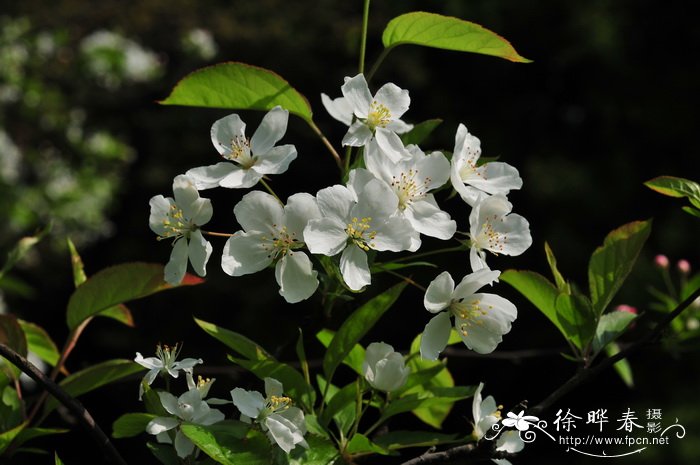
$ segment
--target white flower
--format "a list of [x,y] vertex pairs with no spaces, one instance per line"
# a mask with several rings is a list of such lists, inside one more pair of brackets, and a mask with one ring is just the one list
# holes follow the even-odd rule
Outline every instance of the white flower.
[[415,233],[407,220],[393,215],[398,207],[398,198],[387,184],[378,179],[373,179],[363,185],[361,192],[354,192],[345,186],[336,185],[320,190],[316,195],[322,218],[310,221],[304,231],[304,239],[311,253],[332,256],[342,252],[340,259],[340,269],[344,280],[350,289],[359,290],[372,281],[366,253],[370,250],[385,251],[397,251],[406,250],[411,246]]
[[288,454],[297,445],[308,448],[307,444],[303,437],[306,432],[306,426],[303,412],[299,408],[291,406],[292,400],[288,397],[283,396],[283,385],[278,381],[269,377],[264,379],[266,395],[265,399],[258,391],[250,391],[240,388],[236,388],[231,391],[231,396],[234,404],[241,413],[241,419],[244,421],[257,423],[273,442]]
[[453,186],[465,202],[474,207],[481,193],[506,195],[511,190],[522,188],[522,181],[516,168],[506,163],[500,162],[488,162],[476,167],[481,154],[480,142],[478,138],[469,133],[464,125],[460,124],[457,130],[453,155],[451,163],[451,182]]
[[[410,98],[407,90],[401,89],[393,83],[388,83],[382,86],[373,97],[363,74],[359,74],[351,78],[347,77],[341,89],[343,97],[332,100],[326,95],[322,93],[322,102],[331,116],[350,127],[342,142],[343,146],[364,146],[375,138],[382,151],[393,160],[397,161],[406,156],[401,140],[397,135],[408,131],[413,127],[399,119],[407,110],[410,104]],[[356,119],[353,123],[353,115]]]
[[517,415],[511,412],[507,412],[507,418],[502,421],[503,425],[509,427],[515,427],[519,431],[527,431],[530,425],[537,422],[540,418],[533,416],[524,415],[524,410],[517,414]]
[[202,359],[187,358],[180,361],[176,360],[181,348],[176,344],[173,348],[166,345],[162,346],[159,344],[156,349],[156,357],[151,357],[145,358],[137,351],[134,361],[149,370],[144,377],[140,385],[139,400],[141,400],[144,390],[144,381],[148,386],[152,384],[158,374],[167,375],[177,379],[181,370],[190,376],[195,365],[203,363]]
[[173,285],[180,284],[186,272],[188,258],[196,273],[202,276],[206,276],[206,264],[212,252],[212,246],[203,236],[199,228],[211,219],[213,212],[211,201],[200,197],[191,179],[184,175],[178,175],[173,182],[173,188],[174,198],[166,198],[161,195],[153,196],[149,202],[150,208],[149,227],[162,239],[174,239],[173,248],[169,261],[164,270],[165,281]]
[[[497,406],[494,397],[490,396],[482,400],[481,392],[485,384],[480,383],[473,397],[472,410],[474,421],[474,429],[473,434],[477,440],[482,438],[492,426],[500,421],[502,405]],[[520,452],[524,447],[524,443],[517,432],[513,431],[503,431],[496,442],[496,450],[512,453]],[[509,461],[505,459],[492,459],[492,461],[500,465],[510,465]]]
[[318,287],[317,273],[313,268],[309,257],[300,249],[304,247],[303,231],[309,220],[322,217],[315,199],[311,194],[301,193],[290,196],[285,207],[271,195],[260,191],[252,191],[244,196],[234,208],[236,219],[243,228],[226,241],[222,256],[222,269],[231,276],[240,276],[257,272],[275,262],[275,276],[280,288],[279,293],[290,303],[295,303],[309,298]]
[[403,387],[411,370],[405,364],[404,357],[399,353],[394,351],[391,345],[382,342],[378,343],[376,342],[370,344],[367,348],[362,367],[365,378],[373,388],[386,392],[394,391]]
[[[398,214],[408,220],[416,231],[425,235],[445,240],[451,238],[456,230],[456,223],[451,219],[449,214],[440,209],[433,195],[428,192],[435,189],[446,183],[449,177],[449,163],[442,153],[436,151],[426,156],[415,144],[407,147],[409,158],[393,162],[379,151],[377,144],[373,141],[367,147],[364,158],[367,169],[375,176],[389,184],[398,198]],[[417,243],[412,246],[410,250],[415,251],[420,245],[420,241],[417,237]]]
[[178,456],[184,458],[190,455],[194,450],[194,444],[182,432],[179,427],[182,422],[192,423],[200,425],[211,425],[225,419],[224,414],[219,410],[210,408],[208,404],[203,400],[200,391],[195,388],[187,391],[178,398],[168,392],[158,392],[161,402],[167,412],[175,416],[165,417],[156,417],[147,424],[146,431],[150,434],[156,435],[159,442],[171,443],[171,439],[167,432],[177,427],[174,442],[174,446]]
[[532,238],[530,233],[528,220],[517,214],[512,214],[512,204],[502,195],[487,196],[482,194],[472,210],[469,217],[471,246],[470,255],[470,263],[473,272],[482,269],[488,269],[485,258],[485,251],[487,250],[495,254],[501,254],[515,256],[522,254],[532,243]]
[[247,139],[245,133],[246,125],[237,114],[232,114],[216,121],[211,128],[211,139],[218,152],[226,161],[209,166],[190,169],[186,174],[192,177],[198,189],[207,189],[219,186],[227,188],[248,188],[253,186],[265,175],[284,173],[297,155],[296,148],[292,145],[274,146],[286,132],[289,112],[277,105],[267,113],[251,139]]
[[456,287],[449,272],[440,273],[429,285],[424,298],[424,306],[430,313],[438,313],[426,325],[421,341],[421,356],[425,359],[436,360],[439,354],[446,346],[452,326],[451,317],[455,318],[454,327],[466,346],[476,352],[484,354],[492,352],[502,340],[502,336],[510,331],[512,322],[517,318],[517,309],[511,302],[497,295],[486,293],[476,293],[480,288],[497,280],[500,271],[482,270],[466,275]]

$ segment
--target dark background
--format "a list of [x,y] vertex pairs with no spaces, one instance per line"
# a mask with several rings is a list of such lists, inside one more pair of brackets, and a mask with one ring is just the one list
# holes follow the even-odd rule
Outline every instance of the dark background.
[[[525,187],[509,196],[517,211],[530,221],[534,244],[523,256],[491,258],[492,269],[532,269],[548,275],[542,244],[547,240],[557,256],[561,272],[585,290],[587,259],[609,231],[629,221],[654,218],[653,230],[633,274],[614,303],[628,303],[646,312],[651,298],[647,286],[661,284],[651,259],[659,252],[699,267],[698,220],[680,211],[681,202],[657,195],[641,184],[663,173],[699,180],[697,125],[700,31],[686,1],[561,2],[455,1],[376,1],[372,3],[367,55],[368,67],[381,52],[381,32],[390,18],[414,10],[431,11],[474,21],[506,37],[532,64],[514,64],[497,58],[406,46],[394,49],[369,87],[388,81],[410,90],[411,108],[404,118],[412,123],[437,116],[445,120],[423,148],[452,150],[457,123],[463,123],[481,139],[484,156],[497,156],[520,169]],[[91,90],[90,83],[50,76],[68,95],[90,102],[91,117],[107,125],[134,146],[137,155],[122,176],[108,214],[114,225],[111,235],[84,243],[80,250],[89,273],[125,261],[166,262],[170,249],[148,229],[148,200],[155,194],[171,195],[172,178],[190,168],[217,162],[208,136],[211,123],[229,112],[156,105],[185,74],[208,63],[235,60],[274,70],[309,99],[318,125],[337,146],[346,129],[327,116],[320,102],[320,91],[338,97],[343,77],[356,74],[362,2],[206,1],[86,2],[65,0],[53,3],[27,0],[1,3],[3,15],[30,17],[34,29],[66,30],[71,44],[97,28],[114,29],[157,52],[165,70],[159,79],[106,94]],[[108,358],[132,358],[136,350],[149,355],[157,343],[184,342],[183,357],[202,357],[217,378],[213,394],[224,398],[232,387],[262,388],[251,376],[231,371],[221,345],[204,334],[191,320],[192,315],[248,335],[282,359],[293,360],[298,327],[303,328],[309,358],[318,358],[323,352],[312,336],[321,326],[336,327],[352,308],[395,281],[382,277],[350,306],[339,305],[330,321],[324,321],[317,298],[291,307],[278,296],[272,270],[236,279],[226,276],[217,264],[224,241],[213,237],[214,250],[205,285],[176,290],[131,303],[137,327],[129,329],[109,320],[94,321],[69,361],[71,371]],[[637,387],[628,390],[611,370],[572,393],[542,417],[551,421],[558,407],[582,413],[608,407],[612,417],[629,407],[641,411],[662,408],[666,425],[678,417],[689,433],[669,446],[655,446],[625,463],[685,463],[698,458],[698,355],[692,346],[673,351],[651,346],[631,359]],[[508,408],[525,399],[536,404],[575,372],[575,366],[556,354],[565,345],[554,328],[538,311],[503,283],[494,290],[516,302],[521,315],[498,351],[541,349],[552,353],[532,358],[451,357],[449,366],[458,384],[486,383],[486,391]],[[40,246],[40,261],[16,272],[37,291],[32,299],[6,297],[11,310],[42,325],[60,342],[66,335],[63,309],[72,288],[68,252],[47,243]],[[300,155],[286,174],[273,178],[273,185],[282,198],[300,191],[312,192],[338,181],[332,158],[303,122],[292,117],[284,142],[296,144]],[[383,340],[403,351],[428,320],[419,290],[410,287],[363,342]],[[106,429],[119,414],[142,408],[136,398],[137,380],[84,397],[85,402]],[[194,63],[176,45],[180,33],[194,26],[210,30],[220,48],[210,61]],[[587,463],[586,459],[540,438],[513,463]],[[201,193],[214,202],[215,215],[208,229],[233,232],[238,228],[231,211],[243,192],[220,189]],[[97,452],[74,432],[55,445],[66,463],[84,463]],[[115,441],[131,464],[150,460],[141,439]],[[470,431],[470,401],[458,405],[445,427],[447,431]],[[459,279],[468,269],[467,255],[441,257],[435,262]],[[468,229],[468,211],[456,198],[445,203],[462,230]],[[252,132],[263,115],[253,112],[240,112]],[[414,278],[425,286],[437,274],[436,270],[416,271]],[[440,247],[441,242],[427,239],[423,247]]]

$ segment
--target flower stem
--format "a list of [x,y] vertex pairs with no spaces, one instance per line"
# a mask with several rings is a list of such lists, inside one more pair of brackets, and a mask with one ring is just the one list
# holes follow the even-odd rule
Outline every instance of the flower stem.
[[431,251],[415,254],[410,255],[393,260],[389,263],[394,263],[403,262],[409,260],[414,260],[434,255],[453,252],[462,251],[466,250],[465,245],[460,245],[460,246],[438,249]]
[[329,150],[341,172],[343,171],[343,163],[340,156],[333,146],[328,140],[315,123],[311,120],[307,120],[307,122],[311,128],[321,140],[328,150]]
[[393,50],[393,46],[383,49],[382,51],[370,70],[366,75],[366,81],[369,83],[391,50]]
[[260,182],[264,187],[280,204],[284,205],[284,204],[271,187],[265,180],[261,178]]
[[366,46],[368,27],[369,16],[370,0],[364,0],[363,12],[362,29],[360,48],[360,52],[359,61],[358,71],[360,74],[364,73],[365,62]]
[[200,231],[202,234],[214,236],[225,237],[231,237],[235,235],[234,233],[224,233],[201,230],[200,228]]

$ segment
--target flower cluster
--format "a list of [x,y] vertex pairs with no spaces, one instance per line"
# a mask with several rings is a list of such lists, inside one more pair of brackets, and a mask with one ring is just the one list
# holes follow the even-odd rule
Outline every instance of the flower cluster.
[[462,124],[458,125],[451,159],[439,151],[425,152],[416,145],[405,145],[400,136],[414,127],[401,119],[411,105],[408,91],[388,82],[373,95],[363,74],[346,78],[339,97],[333,99],[322,93],[322,103],[332,117],[348,126],[342,145],[361,148],[361,166],[348,171],[346,183],[327,186],[314,194],[297,192],[283,203],[266,182],[269,176],[284,173],[298,154],[293,144],[278,145],[287,130],[288,111],[278,106],[270,109],[250,139],[246,135],[246,125],[236,113],[216,121],[211,128],[211,142],[224,161],[192,169],[174,179],[174,199],[155,196],[151,201],[151,228],[162,238],[174,238],[174,247],[166,271],[166,281],[175,284],[183,279],[188,258],[196,273],[203,276],[211,250],[200,229],[212,216],[210,201],[200,198],[197,191],[216,187],[248,189],[260,184],[266,191],[254,190],[245,194],[232,211],[242,229],[230,235],[223,248],[221,267],[230,276],[248,275],[273,266],[280,295],[291,304],[308,299],[317,291],[320,280],[315,265],[338,270],[343,285],[352,292],[361,291],[372,282],[371,264],[377,252],[415,252],[422,246],[422,235],[447,241],[457,235],[457,223],[438,203],[434,193],[444,186],[451,186],[470,210],[467,239],[471,272],[456,287],[450,274],[442,272],[429,286],[425,298],[425,309],[437,315],[426,325],[421,350],[423,358],[436,359],[446,345],[453,325],[467,347],[484,354],[493,351],[518,315],[513,304],[496,295],[476,292],[483,286],[497,281],[500,272],[489,269],[486,254],[520,255],[532,242],[527,220],[513,212],[507,194],[523,185],[517,170],[506,163],[481,160],[480,141]]

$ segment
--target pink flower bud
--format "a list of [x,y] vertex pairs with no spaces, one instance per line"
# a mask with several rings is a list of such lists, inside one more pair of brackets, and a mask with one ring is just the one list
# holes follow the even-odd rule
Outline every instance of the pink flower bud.
[[617,311],[621,311],[631,313],[636,315],[638,312],[636,308],[632,306],[624,304],[619,304],[621,305],[616,306],[614,310]]
[[683,259],[682,259],[677,262],[677,267],[680,272],[684,274],[689,274],[691,270],[691,268],[690,264],[687,260]]
[[654,262],[656,266],[663,269],[668,268],[669,264],[669,260],[668,260],[667,256],[663,255],[664,254],[659,254],[654,258]]

